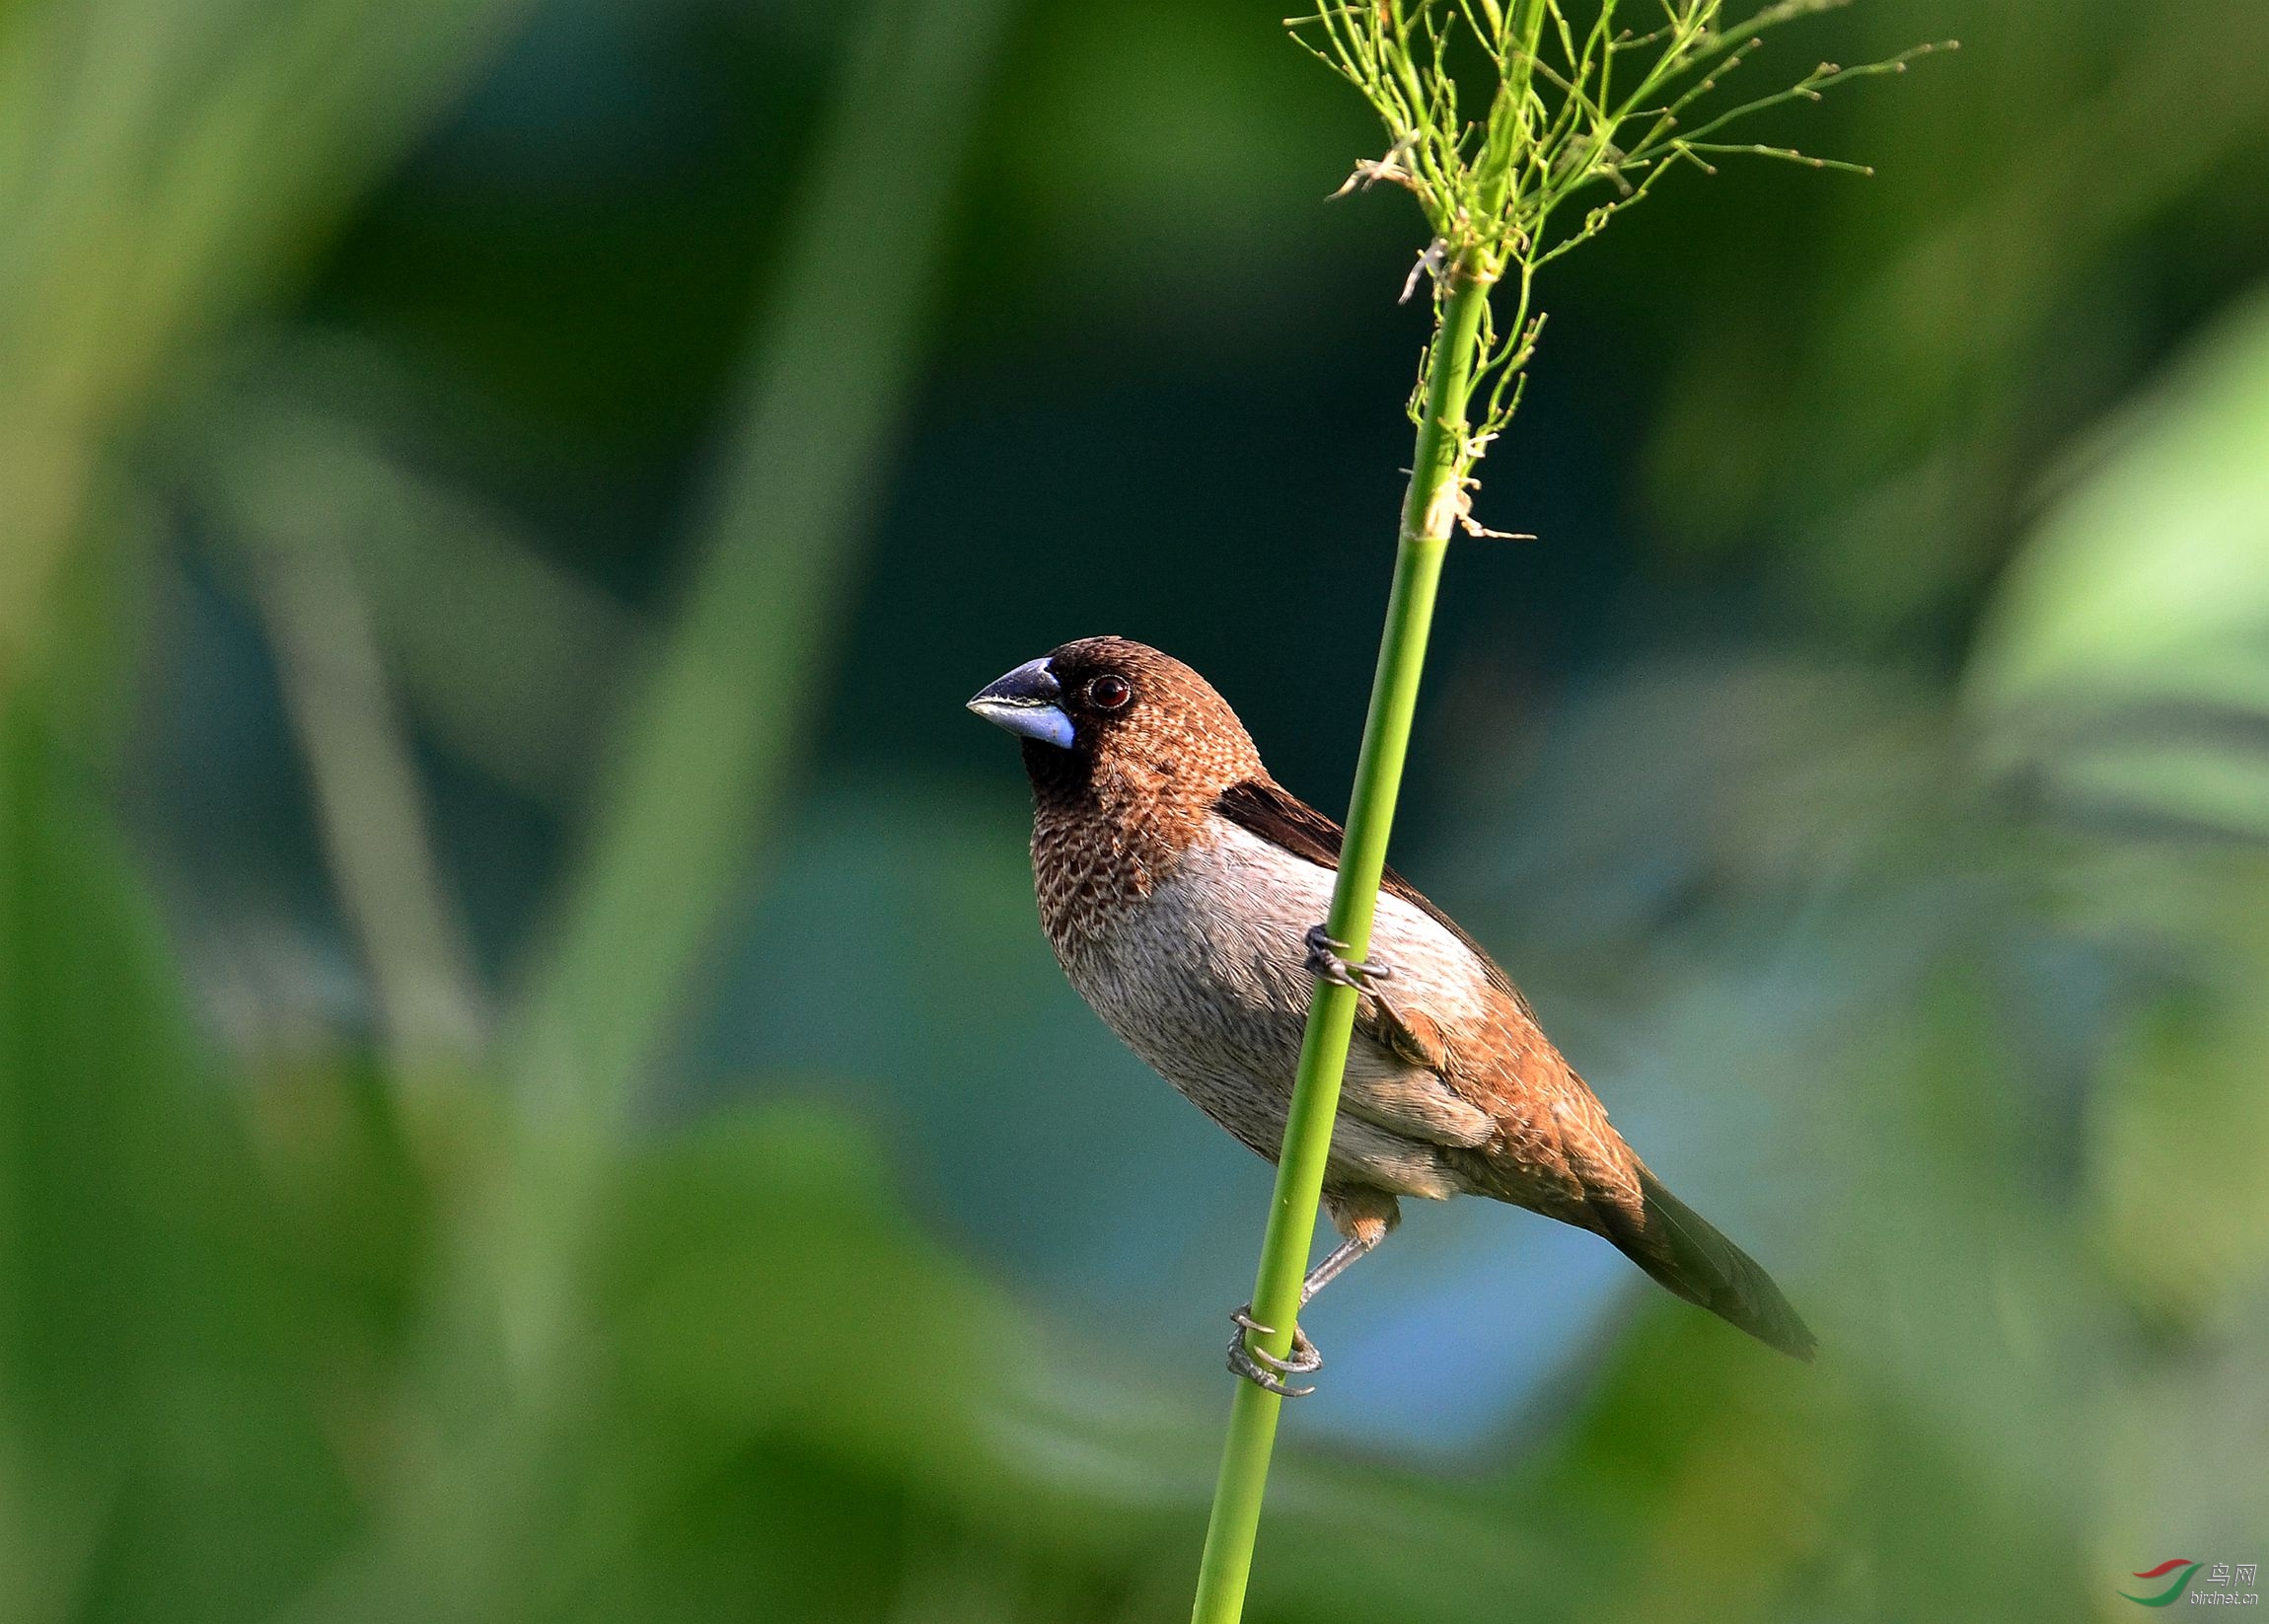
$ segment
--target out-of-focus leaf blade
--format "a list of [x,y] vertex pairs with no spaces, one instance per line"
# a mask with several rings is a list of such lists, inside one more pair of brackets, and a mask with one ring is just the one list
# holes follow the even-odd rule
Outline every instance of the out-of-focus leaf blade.
[[630,611],[585,580],[548,560],[525,526],[400,449],[408,381],[377,357],[334,342],[289,342],[203,398],[182,434],[183,457],[215,519],[242,539],[321,533],[346,547],[391,676],[437,742],[507,785],[549,801],[567,801],[583,776],[597,714],[592,696],[614,692],[625,671],[639,665],[641,631]]
[[648,686],[623,712],[611,776],[601,789],[585,854],[522,1014],[520,1071],[534,1089],[602,1118],[618,1108],[685,996],[684,982],[777,800],[838,614],[915,358],[946,209],[1010,0],[879,0],[860,33],[767,321],[758,327],[720,461],[695,578]]
[[81,528],[116,437],[206,337],[284,277],[486,53],[525,0],[296,0],[258,7],[232,0],[37,0],[0,10],[0,684],[40,644],[52,580]]
[[2269,1277],[2269,1088],[2264,1085],[2264,1056],[2269,1056],[2269,1002],[2261,996],[2269,966],[2269,873],[2253,853],[2222,865],[2215,901],[2192,906],[2191,924],[2211,941],[2186,985],[2167,990],[2136,1020],[2110,1057],[2091,1122],[2097,1235],[2113,1278],[2160,1325],[2206,1336],[2223,1329],[2257,1297]]
[[1968,693],[1990,763],[2086,811],[2203,825],[2269,839],[2269,297],[2256,298],[2213,327],[2156,392],[2102,434],[2083,476],[2053,506],[2010,574],[1976,653]]
[[20,708],[0,731],[0,1587],[10,1617],[167,1616],[211,1623],[256,1615],[282,1597],[344,1523],[348,1499],[310,1400],[316,1390],[291,1361],[313,1348],[344,1349],[335,1302],[279,1234],[257,1165],[195,1043],[140,878],[79,770]]

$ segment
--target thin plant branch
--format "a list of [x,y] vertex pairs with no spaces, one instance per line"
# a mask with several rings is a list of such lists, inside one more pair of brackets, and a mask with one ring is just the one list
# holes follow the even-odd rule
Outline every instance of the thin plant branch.
[[[1348,0],[1287,23],[1295,40],[1365,97],[1389,141],[1384,158],[1359,162],[1340,194],[1387,182],[1414,196],[1429,235],[1403,296],[1430,285],[1435,320],[1410,406],[1417,436],[1387,613],[1327,924],[1354,959],[1366,956],[1441,567],[1452,534],[1493,535],[1473,515],[1478,464],[1516,412],[1544,324],[1533,304],[1536,273],[1645,197],[1675,163],[1711,171],[1709,156],[1743,154],[1865,173],[1862,167],[1779,147],[1706,140],[1731,123],[1859,77],[1897,72],[1933,45],[1851,70],[1824,63],[1793,85],[1681,126],[1748,58],[1766,32],[1842,0],[1782,0],[1730,30],[1721,27],[1722,0],[1661,0],[1647,33],[1618,28],[1619,0],[1600,0],[1581,23],[1563,0]],[[1305,1031],[1254,1292],[1249,1349],[1281,1360],[1290,1352],[1358,995],[1354,989],[1318,983]],[[1282,1398],[1252,1382],[1237,1383],[1194,1606],[1194,1624],[1233,1624],[1240,1618]],[[1457,64],[1479,58],[1482,117],[1468,118]]]
[[487,1025],[485,998],[456,907],[432,849],[422,791],[404,720],[383,666],[368,607],[338,536],[337,516],[317,512],[287,535],[266,532],[249,539],[256,594],[273,648],[285,704],[307,773],[318,825],[341,908],[363,959],[382,1043],[405,1081],[463,1064],[476,1051]]

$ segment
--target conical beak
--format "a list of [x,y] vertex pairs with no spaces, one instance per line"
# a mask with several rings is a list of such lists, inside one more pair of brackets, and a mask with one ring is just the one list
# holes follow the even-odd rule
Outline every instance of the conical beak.
[[1058,703],[1062,690],[1045,657],[1022,664],[980,691],[967,704],[970,710],[1009,732],[1066,750],[1073,744],[1074,725]]

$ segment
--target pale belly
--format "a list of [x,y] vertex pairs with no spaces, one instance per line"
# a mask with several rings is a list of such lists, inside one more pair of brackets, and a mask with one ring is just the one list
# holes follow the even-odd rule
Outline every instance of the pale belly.
[[[1188,853],[1145,903],[1119,916],[1100,937],[1075,942],[1061,954],[1068,978],[1115,1033],[1168,1081],[1248,1145],[1274,1161],[1280,1149],[1314,979],[1305,967],[1304,933],[1327,914],[1333,875],[1231,826],[1208,846]],[[1419,1197],[1445,1198],[1463,1189],[1443,1148],[1485,1142],[1495,1125],[1432,1074],[1356,1032],[1331,1149],[1330,1180]],[[1483,998],[1482,972],[1463,945],[1421,910],[1382,894],[1371,955],[1394,966],[1396,996],[1419,998],[1429,1011],[1453,1019]]]

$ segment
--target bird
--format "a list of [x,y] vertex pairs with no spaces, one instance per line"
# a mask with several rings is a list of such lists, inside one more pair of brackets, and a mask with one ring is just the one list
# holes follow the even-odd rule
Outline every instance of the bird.
[[[1192,667],[1136,640],[1100,635],[1067,642],[1007,672],[969,700],[967,708],[1018,737],[1034,802],[1031,853],[1041,925],[1068,981],[1121,1041],[1225,1130],[1272,1162],[1279,1156],[1309,1005],[1319,979],[1357,989],[1358,1008],[1330,1147],[1321,1205],[1342,1240],[1304,1280],[1300,1305],[1397,1227],[1402,1200],[1484,1196],[1600,1234],[1663,1287],[1786,1354],[1810,1362],[1817,1339],[1762,1267],[1669,1191],[1611,1125],[1603,1105],[1544,1033],[1527,998],[1474,937],[1389,866],[1380,885],[1368,960],[1353,963],[1325,927],[1344,831],[1275,780],[1231,705]],[[1299,1328],[1283,1359],[1252,1346],[1248,1333],[1269,1335],[1246,1304],[1231,1313],[1230,1369],[1284,1398],[1314,1391],[1285,1379],[1320,1368],[1321,1353]]]

